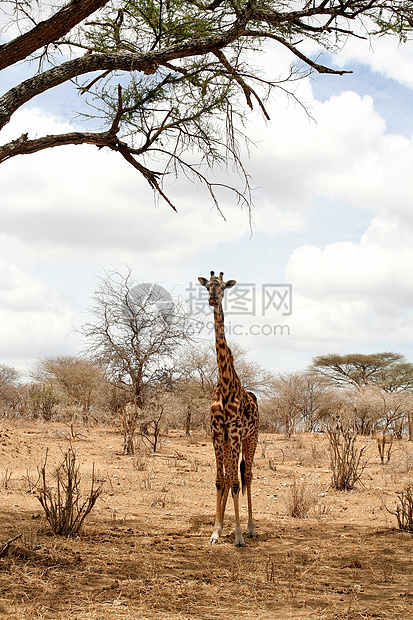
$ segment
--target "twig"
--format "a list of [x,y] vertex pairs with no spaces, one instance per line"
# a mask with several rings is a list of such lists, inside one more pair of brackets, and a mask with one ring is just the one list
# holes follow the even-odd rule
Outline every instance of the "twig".
[[10,547],[12,543],[19,539],[24,535],[22,533],[8,540],[3,546],[0,550],[0,558],[5,557],[7,554]]

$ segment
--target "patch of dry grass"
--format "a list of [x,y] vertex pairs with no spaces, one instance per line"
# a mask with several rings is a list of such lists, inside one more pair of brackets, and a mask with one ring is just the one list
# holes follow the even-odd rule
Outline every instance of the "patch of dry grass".
[[[221,544],[212,547],[208,542],[213,523],[214,485],[213,451],[210,443],[188,444],[187,438],[164,437],[162,454],[155,456],[147,454],[146,469],[136,468],[134,458],[121,455],[121,438],[108,430],[93,429],[87,439],[78,444],[79,458],[87,471],[95,461],[108,480],[107,494],[98,503],[80,535],[70,539],[51,536],[36,513],[37,501],[24,489],[0,487],[0,544],[24,531],[7,556],[0,558],[0,618],[60,620],[226,620],[230,617],[259,620],[351,620],[413,617],[413,567],[411,557],[412,535],[385,527],[385,511],[379,511],[380,499],[366,489],[350,493],[325,491],[330,477],[327,456],[320,462],[322,451],[317,452],[317,462],[310,464],[312,443],[303,436],[300,446],[294,445],[273,472],[269,467],[270,445],[287,447],[284,439],[270,439],[265,456],[258,454],[253,486],[257,539],[247,541],[247,548],[233,548],[233,510],[229,500]],[[310,513],[304,522],[285,516],[282,504],[283,491],[292,483],[292,468],[309,489],[323,489],[323,500],[330,509],[322,514]],[[17,482],[23,477],[28,466],[36,464],[46,445],[57,458],[61,453],[61,439],[52,429],[41,428],[42,433],[31,435],[30,460],[26,446],[12,464],[13,480]],[[369,470],[373,490],[382,477],[382,467],[378,464]],[[241,522],[246,525],[245,497]],[[393,490],[390,474],[385,492]],[[306,454],[303,461],[295,457]]]

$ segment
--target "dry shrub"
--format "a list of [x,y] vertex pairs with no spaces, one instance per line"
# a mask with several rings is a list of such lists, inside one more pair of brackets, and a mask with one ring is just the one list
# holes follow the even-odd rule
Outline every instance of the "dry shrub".
[[7,468],[4,473],[1,476],[0,482],[0,486],[5,490],[9,490],[10,486],[11,477],[13,472],[10,470],[10,472]]
[[97,482],[93,465],[91,485],[87,496],[83,497],[81,491],[81,480],[80,469],[76,462],[76,454],[71,446],[64,456],[63,461],[55,468],[51,475],[55,482],[54,489],[49,485],[48,476],[46,469],[48,452],[46,452],[44,463],[38,467],[38,480],[34,483],[29,481],[34,492],[44,510],[46,518],[54,534],[61,535],[74,535],[78,533],[86,517],[90,513],[103,490],[104,481]]
[[363,455],[366,449],[365,445],[360,448],[356,447],[357,433],[355,426],[347,424],[340,418],[336,418],[326,427],[329,443],[329,449],[330,463],[332,471],[332,487],[337,490],[349,490],[353,489],[356,483],[360,481],[363,472],[367,462],[363,460]]
[[390,513],[396,516],[398,523],[399,529],[403,531],[413,532],[413,482],[409,482],[402,491],[396,492],[399,502],[394,511],[389,510]]
[[147,457],[140,454],[136,458],[134,462],[134,468],[138,471],[145,471],[147,468]]
[[143,471],[147,470],[148,466],[148,452],[147,448],[143,445],[142,441],[137,441],[135,447],[135,458],[133,462],[134,468],[138,471]]
[[294,477],[293,484],[286,490],[285,502],[288,516],[296,518],[304,518],[308,517],[310,510],[314,508],[318,502],[317,493],[313,486],[306,484],[305,482]]

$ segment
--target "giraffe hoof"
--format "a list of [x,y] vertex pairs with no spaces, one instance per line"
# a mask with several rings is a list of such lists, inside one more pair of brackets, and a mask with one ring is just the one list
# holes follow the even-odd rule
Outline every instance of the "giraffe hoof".
[[245,547],[246,545],[244,541],[240,542],[236,542],[235,544],[235,547],[240,548]]

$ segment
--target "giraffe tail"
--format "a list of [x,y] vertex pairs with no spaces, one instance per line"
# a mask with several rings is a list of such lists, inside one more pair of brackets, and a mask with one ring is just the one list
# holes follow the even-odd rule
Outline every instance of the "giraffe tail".
[[243,457],[240,464],[241,483],[242,493],[245,494],[246,483],[245,480],[245,461]]

